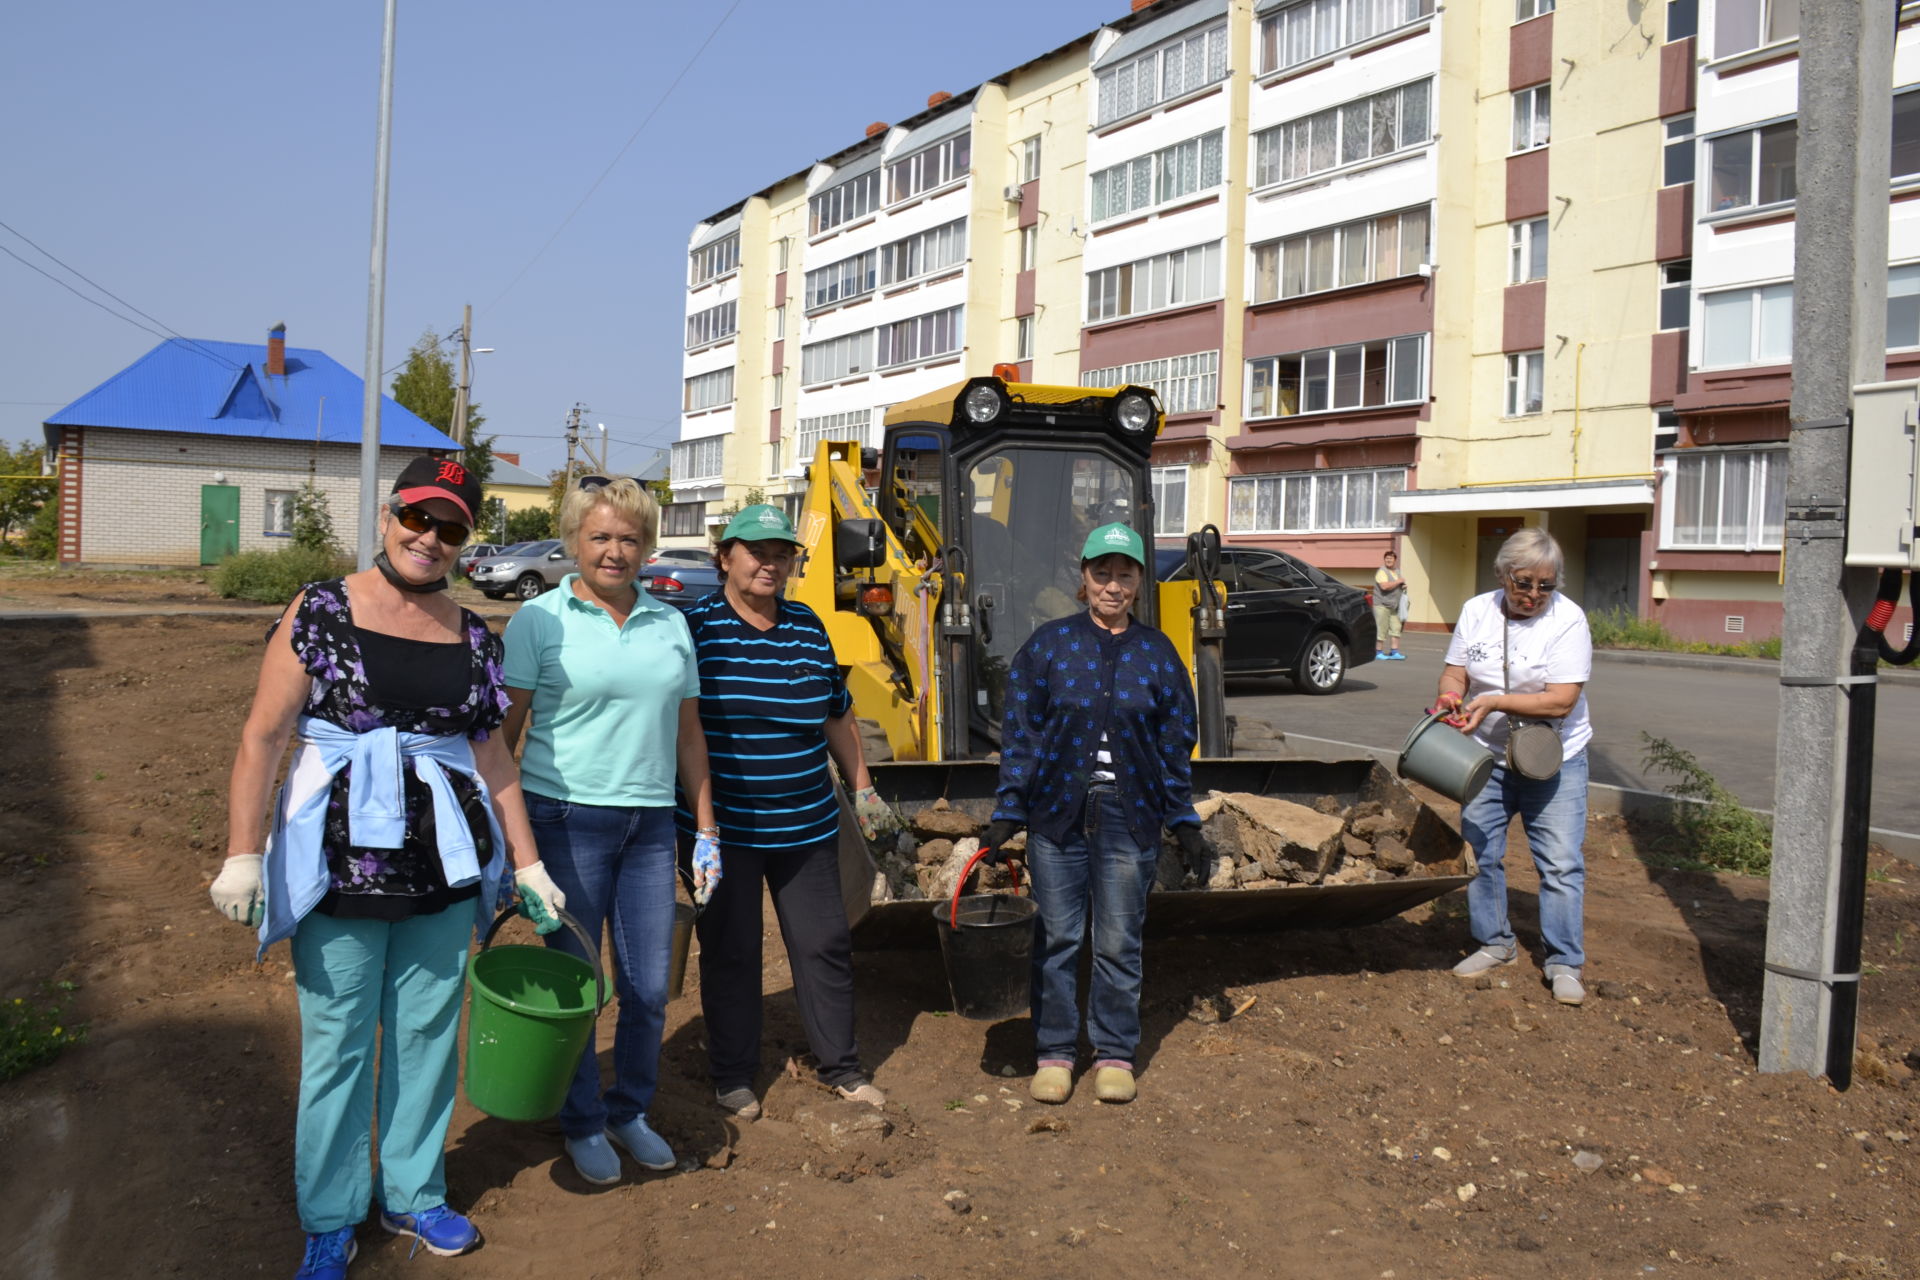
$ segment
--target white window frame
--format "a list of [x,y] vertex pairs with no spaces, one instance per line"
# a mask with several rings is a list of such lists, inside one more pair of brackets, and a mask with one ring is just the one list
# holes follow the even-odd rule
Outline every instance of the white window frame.
[[874,331],[870,328],[803,345],[801,356],[801,381],[803,386],[817,385],[869,373],[873,370]]
[[875,357],[876,367],[885,369],[926,362],[959,352],[964,344],[964,304],[950,307],[896,321],[876,328]]
[[1555,0],[1516,0],[1516,10],[1515,25],[1552,12],[1555,8]]
[[[1418,274],[1420,267],[1428,263],[1431,250],[1431,206],[1421,205],[1343,224],[1321,228],[1252,246],[1252,276],[1249,298],[1256,305]],[[1381,252],[1387,222],[1391,221],[1394,244],[1391,273],[1382,274],[1387,255]],[[1405,241],[1407,224],[1417,215],[1422,233],[1416,251],[1410,253]],[[1360,266],[1359,279],[1348,278],[1356,261]]]
[[[1333,415],[1424,403],[1427,398],[1427,355],[1431,336],[1421,332],[1359,342],[1249,358],[1245,363],[1245,418],[1250,421]],[[1378,349],[1383,361],[1383,400],[1366,403],[1366,359],[1369,349]],[[1342,378],[1357,377],[1361,399],[1353,403],[1335,403]],[[1286,387],[1282,385],[1282,371],[1290,364],[1297,370],[1293,409],[1286,409]],[[1325,401],[1324,407],[1308,407],[1310,384],[1321,384]],[[1413,395],[1396,396],[1395,385],[1411,378]],[[1347,372],[1348,361],[1360,361],[1358,374]],[[1413,358],[1419,367],[1409,371],[1403,362]]]
[[1138,115],[1227,79],[1227,25],[1223,22],[1195,31],[1184,33],[1095,75],[1097,94],[1096,128]]
[[[1696,181],[1697,176],[1697,143],[1695,135],[1695,114],[1689,112],[1663,121],[1662,186],[1674,186]],[[1684,176],[1675,176],[1675,168],[1684,169]]]
[[1344,49],[1376,39],[1430,18],[1435,8],[1434,0],[1302,0],[1263,17],[1256,35],[1261,76],[1331,57]]
[[1035,317],[1030,314],[1016,318],[1016,343],[1015,360],[1020,361],[1031,360],[1034,355]]
[[1545,147],[1550,144],[1551,98],[1551,81],[1516,90],[1512,93],[1512,121],[1511,154],[1520,154]]
[[[1360,97],[1254,133],[1254,189],[1264,189],[1364,165],[1430,145],[1433,139],[1432,76]],[[1408,126],[1410,104],[1418,103],[1418,131]],[[1390,121],[1389,137],[1380,137],[1382,122]],[[1364,140],[1355,130],[1364,123]]]
[[1019,229],[1019,271],[1031,271],[1037,269],[1038,248],[1038,222]]
[[689,287],[698,287],[732,274],[738,270],[740,263],[740,244],[739,233],[735,232],[689,253]]
[[[879,250],[880,286],[885,288],[961,267],[967,262],[967,219],[963,217],[906,237],[889,242]],[[904,273],[895,275],[896,267],[903,258],[907,267]]]
[[[1699,369],[1714,369],[1783,364],[1791,362],[1792,342],[1793,281],[1789,280],[1702,292],[1699,296],[1701,339]],[[1735,304],[1743,300],[1745,336],[1742,350],[1737,359],[1715,359],[1714,348],[1727,332],[1719,327],[1736,319]],[[1783,322],[1778,338],[1773,338],[1769,317]]]
[[[1797,119],[1787,118],[1752,127],[1718,134],[1704,140],[1707,189],[1701,202],[1703,219],[1722,214],[1791,206],[1797,198]],[[1792,148],[1791,180],[1795,193],[1761,200],[1762,181],[1767,172],[1762,163],[1768,142],[1788,139]],[[1744,155],[1745,175],[1744,190],[1737,195],[1723,196],[1715,172],[1724,155],[1727,160],[1740,160]],[[1777,163],[1772,172],[1782,172]]]
[[1547,218],[1543,216],[1509,223],[1509,286],[1546,279],[1548,270],[1549,227]]
[[1161,206],[1188,199],[1225,183],[1224,130],[1214,130],[1167,146],[1094,173],[1089,179],[1089,219],[1096,224],[1148,212]]
[[823,190],[809,199],[809,237],[818,236],[844,224],[872,214],[880,207],[880,170],[876,168]]
[[[1157,538],[1183,537],[1187,531],[1189,469],[1187,465],[1172,466],[1155,466],[1150,469],[1150,490],[1155,513],[1153,534]],[[1169,495],[1177,490],[1177,503]]]
[[292,537],[294,529],[295,508],[299,491],[292,489],[268,489],[264,491],[262,533],[268,537]]
[[[1688,328],[1691,320],[1692,259],[1677,259],[1660,264],[1660,283],[1656,316],[1657,331],[1670,331]],[[1678,324],[1669,324],[1669,301],[1678,300]]]
[[705,518],[706,502],[670,502],[660,507],[661,537],[703,537],[707,530]]
[[1037,180],[1040,174],[1042,151],[1042,136],[1037,134],[1021,140],[1020,179],[1022,184]]
[[[1799,32],[1799,0],[1716,0],[1711,58],[1717,60],[1797,39]],[[1752,37],[1732,27],[1734,20],[1751,17]]]
[[870,249],[805,273],[803,280],[803,306],[809,314],[833,307],[872,293],[877,288],[879,250]]
[[1218,240],[1087,273],[1086,323],[1090,325],[1212,301],[1222,296],[1221,260],[1222,242]]
[[701,412],[731,404],[735,397],[735,368],[731,366],[688,377],[683,382],[683,412],[690,413]]
[[1084,372],[1080,383],[1087,387],[1110,388],[1132,385],[1151,387],[1159,397],[1163,412],[1169,416],[1186,413],[1211,412],[1218,408],[1220,350],[1213,350],[1161,358]]
[[694,313],[687,318],[686,348],[690,350],[709,345],[733,337],[737,332],[737,301],[730,300]]
[[670,459],[671,477],[675,487],[708,483],[721,479],[724,473],[726,434],[718,434],[689,440],[678,441],[673,444]]
[[804,467],[812,462],[821,440],[858,441],[864,446],[870,441],[874,412],[870,409],[861,409],[799,419],[795,435],[796,453],[796,465]]
[[911,200],[965,178],[970,170],[971,160],[971,128],[949,136],[886,164],[886,205],[895,205]]
[[[1890,266],[1888,284],[1887,325],[1888,351],[1910,350],[1920,346],[1920,262]],[[1896,345],[1894,341],[1895,315],[1896,306],[1902,311],[1901,324],[1911,323],[1915,334],[1915,342]]]
[[[1383,507],[1379,496],[1405,490],[1408,468],[1399,467],[1332,470],[1316,469],[1232,477],[1228,483],[1228,535],[1337,533],[1342,532],[1398,532],[1405,528],[1405,517],[1392,514],[1388,503],[1385,523],[1376,520]],[[1368,476],[1372,509],[1364,522],[1352,523],[1346,519],[1346,508],[1354,487],[1348,477]],[[1337,523],[1322,522],[1321,516],[1331,497],[1320,491],[1330,484],[1339,484],[1340,517]],[[1305,522],[1289,518],[1289,512],[1304,506]],[[1259,512],[1263,505],[1279,518],[1262,521]],[[1303,492],[1303,501],[1289,502],[1289,488]],[[1263,491],[1272,496],[1262,503]]]
[[[1782,549],[1785,509],[1784,483],[1788,457],[1785,444],[1755,449],[1680,449],[1663,455],[1661,462],[1665,475],[1661,489],[1660,544],[1661,550],[1776,551]],[[1712,533],[1683,539],[1678,519],[1686,488],[1693,485],[1704,500],[1709,482],[1713,487],[1712,501],[1716,516]],[[1718,516],[1728,500],[1729,458],[1743,458],[1745,493],[1739,497],[1746,510],[1737,530]]]
[[1511,418],[1535,416],[1544,413],[1544,350],[1506,353],[1503,404],[1504,416]]

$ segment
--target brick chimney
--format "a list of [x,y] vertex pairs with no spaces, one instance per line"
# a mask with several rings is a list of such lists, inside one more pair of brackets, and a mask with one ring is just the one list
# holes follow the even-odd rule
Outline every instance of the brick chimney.
[[286,326],[282,322],[269,330],[265,371],[270,376],[285,376],[285,342]]
[[494,450],[492,454],[494,458],[502,460],[517,466],[520,465],[520,461],[521,455],[516,452],[511,453],[499,450]]
[[877,136],[886,132],[890,126],[885,122],[875,122],[870,124],[866,127],[865,135],[868,139]]
[[1131,0],[1131,5],[1130,12],[1136,12],[1153,4],[1156,0]]
[[936,91],[928,97],[927,102],[928,108],[936,107],[950,100],[953,95],[945,91]]

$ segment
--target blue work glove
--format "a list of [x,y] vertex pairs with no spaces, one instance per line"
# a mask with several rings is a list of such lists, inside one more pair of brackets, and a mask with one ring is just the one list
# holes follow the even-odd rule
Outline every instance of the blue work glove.
[[723,876],[719,838],[717,834],[702,831],[695,838],[692,857],[694,888],[693,894],[696,905],[704,907],[711,898]]
[[1210,876],[1215,855],[1205,840],[1200,824],[1188,823],[1172,827],[1172,833],[1181,852],[1183,861],[1191,873],[1204,883]]
[[541,860],[513,871],[519,913],[534,923],[537,934],[547,934],[561,927],[561,922],[556,913],[565,909],[566,897],[547,873]]

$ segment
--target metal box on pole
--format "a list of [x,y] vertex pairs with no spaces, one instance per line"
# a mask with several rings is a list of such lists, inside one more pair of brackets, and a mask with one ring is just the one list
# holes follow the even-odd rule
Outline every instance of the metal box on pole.
[[1920,537],[1916,537],[1916,516],[1920,514],[1920,379],[1857,385],[1853,392],[1849,488],[1845,559],[1847,566],[1910,569],[1920,568]]

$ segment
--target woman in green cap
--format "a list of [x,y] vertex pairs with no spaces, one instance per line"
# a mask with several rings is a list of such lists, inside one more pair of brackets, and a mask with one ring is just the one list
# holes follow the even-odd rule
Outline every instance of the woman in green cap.
[[1170,828],[1190,866],[1203,868],[1208,856],[1190,796],[1190,758],[1196,739],[1194,694],[1185,664],[1167,636],[1130,615],[1146,579],[1145,549],[1139,534],[1122,522],[1094,528],[1082,549],[1080,598],[1088,610],[1041,625],[1020,649],[1009,669],[997,801],[987,836],[991,862],[1005,859],[1005,842],[1024,827],[1036,907],[1032,987],[1037,1066],[1029,1091],[1039,1102],[1062,1103],[1070,1096],[1081,1025],[1077,987],[1078,960],[1089,911],[1094,952],[1085,1028],[1092,1047],[1095,1096],[1106,1102],[1128,1102],[1135,1096],[1134,1061],[1140,1035],[1143,924],[1164,830]]
[[[841,894],[838,863],[839,810],[828,759],[855,790],[856,818],[870,837],[886,808],[873,793],[847,689],[822,622],[807,605],[783,596],[800,541],[782,509],[761,503],[743,508],[724,529],[714,560],[724,586],[686,611],[700,677],[699,709],[710,758],[714,809],[727,872],[696,926],[701,946],[701,992],[712,1078],[720,1108],[747,1121],[761,1113],[754,1087],[760,1066],[763,884],[770,891],[788,954],[799,1010],[821,1081],[845,1099],[881,1106],[885,1097],[866,1077],[856,1052],[850,931]],[[683,803],[678,814],[683,849],[698,835],[694,812]]]

